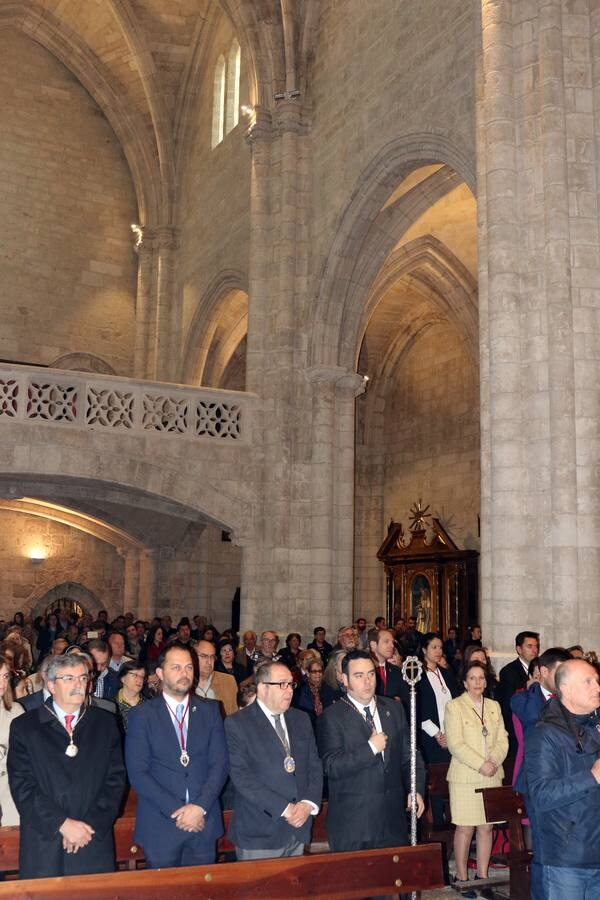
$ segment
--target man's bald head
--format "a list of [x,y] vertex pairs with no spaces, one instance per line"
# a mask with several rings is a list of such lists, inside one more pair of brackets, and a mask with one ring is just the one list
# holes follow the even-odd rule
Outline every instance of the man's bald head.
[[199,662],[199,669],[200,679],[203,681],[209,678],[213,674],[216,658],[216,652],[214,644],[208,641],[200,640],[195,647]]
[[562,704],[571,712],[576,715],[581,715],[593,712],[600,704],[600,686],[598,673],[592,665],[580,659],[571,659],[560,664],[555,673],[555,681],[557,694]]

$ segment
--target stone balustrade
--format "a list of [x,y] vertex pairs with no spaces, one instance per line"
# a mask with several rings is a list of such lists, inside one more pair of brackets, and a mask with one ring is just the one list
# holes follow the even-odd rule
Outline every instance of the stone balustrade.
[[250,420],[254,395],[244,393],[137,380],[118,377],[31,366],[0,364],[0,428],[5,421],[53,424],[61,428],[91,431],[114,431],[145,435],[156,434],[190,440],[220,442],[228,445],[249,443],[251,433]]

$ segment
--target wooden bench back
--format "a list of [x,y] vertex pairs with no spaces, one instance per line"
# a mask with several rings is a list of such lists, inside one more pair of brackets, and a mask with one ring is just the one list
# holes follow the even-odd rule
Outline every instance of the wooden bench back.
[[104,900],[108,897],[117,897],[121,900],[194,900],[202,897],[214,900],[287,900],[291,897],[319,897],[337,900],[435,889],[443,886],[441,851],[440,845],[429,844],[415,847],[333,854],[328,854],[174,869],[146,870],[98,875],[78,876],[72,892],[68,889],[68,879],[52,878],[0,883],[0,898],[25,897],[29,900],[64,900],[69,897],[78,900]]
[[526,849],[523,832],[522,819],[527,815],[523,797],[511,787],[505,785],[500,787],[479,789],[482,795],[487,822],[507,822],[509,833],[509,851],[508,860],[510,868],[510,894],[511,900],[529,900],[530,894],[530,873],[531,855]]

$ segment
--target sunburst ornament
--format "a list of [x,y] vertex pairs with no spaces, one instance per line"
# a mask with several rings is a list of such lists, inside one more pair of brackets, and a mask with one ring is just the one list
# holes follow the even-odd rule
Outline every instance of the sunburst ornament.
[[431,519],[431,514],[427,511],[430,509],[430,505],[423,507],[421,499],[414,503],[409,512],[410,526],[410,531],[425,530],[429,524],[428,520]]

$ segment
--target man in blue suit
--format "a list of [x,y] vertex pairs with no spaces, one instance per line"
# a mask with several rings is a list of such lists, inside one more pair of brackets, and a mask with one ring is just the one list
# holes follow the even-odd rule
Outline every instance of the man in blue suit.
[[232,784],[235,790],[232,819],[229,834],[235,845],[238,860],[247,860],[302,855],[305,843],[310,840],[312,816],[317,814],[322,796],[322,769],[310,720],[307,714],[290,706],[293,692],[293,678],[288,667],[276,661],[267,661],[256,667],[257,697],[255,702],[225,720],[225,730],[229,752]]
[[[564,648],[554,647],[546,650],[538,659],[540,678],[539,682],[534,682],[527,690],[514,693],[510,700],[510,706],[512,711],[520,721],[525,739],[529,730],[535,726],[539,719],[541,712],[548,700],[555,692],[555,676],[558,666],[571,658],[569,653]],[[524,765],[521,767],[514,782],[514,788],[523,795],[527,794]]]
[[224,833],[219,797],[228,775],[228,758],[219,706],[216,701],[200,699],[191,693],[194,677],[194,661],[190,647],[176,641],[167,646],[159,658],[157,670],[163,692],[153,700],[133,708],[129,714],[125,750],[129,780],[138,795],[135,838],[143,845],[148,866],[152,868],[209,864],[215,861],[217,839]]

